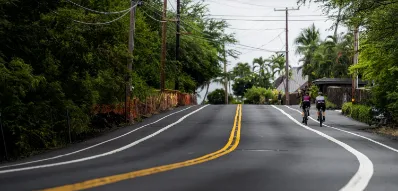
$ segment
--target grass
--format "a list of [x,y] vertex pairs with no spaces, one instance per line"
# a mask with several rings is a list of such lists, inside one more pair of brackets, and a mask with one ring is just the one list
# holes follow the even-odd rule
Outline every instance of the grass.
[[398,137],[398,130],[397,128],[385,127],[380,127],[382,128],[376,128],[371,130],[375,133],[386,135],[397,137]]

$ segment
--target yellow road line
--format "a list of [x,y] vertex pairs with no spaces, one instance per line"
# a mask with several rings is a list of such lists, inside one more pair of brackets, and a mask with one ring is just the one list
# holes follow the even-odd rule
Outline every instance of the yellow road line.
[[239,104],[236,109],[236,112],[234,120],[234,124],[228,141],[226,145],[221,149],[215,152],[205,155],[201,157],[185,161],[172,164],[155,167],[150,168],[126,173],[88,180],[80,183],[76,183],[52,188],[42,190],[44,191],[67,191],[82,190],[96,187],[117,182],[138,177],[144,176],[167,171],[175,169],[194,165],[202,163],[218,158],[231,152],[236,149],[239,143],[240,139],[241,126],[242,112],[242,106]]

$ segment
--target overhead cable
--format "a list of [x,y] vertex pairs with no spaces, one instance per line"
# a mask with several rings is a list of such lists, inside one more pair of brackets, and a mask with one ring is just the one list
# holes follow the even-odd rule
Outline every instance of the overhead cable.
[[131,10],[131,7],[127,9],[121,11],[111,12],[106,12],[94,10],[83,6],[74,2],[70,0],[65,0],[68,2],[74,5],[84,9],[95,13],[104,14],[119,14],[124,13]]
[[[263,19],[237,19],[221,18],[214,18],[212,19],[226,20],[230,20],[245,21],[281,21],[286,22],[286,20],[285,19],[281,19],[275,20],[277,19],[271,20],[272,19],[267,20]],[[291,20],[290,19],[287,21],[291,22],[289,21],[324,21],[328,19],[299,19],[293,20],[295,19]]]
[[143,13],[153,20],[158,21],[156,22],[160,22],[163,23],[168,21],[165,21],[159,20],[153,17],[143,10],[141,11],[145,12]]
[[[101,22],[93,23],[81,21],[73,19],[70,19],[73,21],[81,24],[92,25],[105,25],[115,22],[119,20],[125,16],[129,13],[131,12],[127,11],[124,14],[117,18],[107,22]],[[137,5],[136,3],[134,6],[129,9],[130,10],[136,7]],[[57,12],[53,11],[55,14],[60,15]]]

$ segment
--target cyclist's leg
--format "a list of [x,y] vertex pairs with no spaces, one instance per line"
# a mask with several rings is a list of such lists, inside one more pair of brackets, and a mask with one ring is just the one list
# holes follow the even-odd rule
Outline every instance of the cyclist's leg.
[[325,121],[325,118],[326,114],[325,116],[326,106],[324,104],[322,108],[323,117],[323,121]]

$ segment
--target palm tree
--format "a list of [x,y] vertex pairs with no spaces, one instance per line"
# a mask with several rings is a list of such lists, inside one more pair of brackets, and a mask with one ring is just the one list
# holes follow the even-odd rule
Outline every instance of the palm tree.
[[313,74],[312,74],[314,70],[313,61],[315,51],[317,50],[320,44],[320,34],[319,29],[316,28],[314,24],[308,28],[304,29],[303,29],[299,35],[295,40],[295,44],[297,45],[296,54],[302,55],[305,56],[301,59],[299,60],[303,62],[303,75],[308,75],[309,79],[307,80],[311,81],[313,76]]
[[256,68],[260,68],[259,69],[258,73],[259,77],[260,86],[265,87],[269,86],[269,79],[271,78],[271,74],[270,70],[271,66],[270,61],[261,57],[259,58],[255,58],[253,61],[253,72],[254,72]]
[[285,71],[286,60],[285,59],[284,55],[280,53],[278,53],[276,54],[271,56],[269,60],[270,60],[272,72],[272,77],[273,81],[275,79],[275,75],[279,75],[280,76],[284,75]]
[[199,92],[203,91],[204,88],[206,88],[206,91],[201,104],[202,105],[204,104],[208,94],[209,88],[211,82],[210,80],[205,82],[200,86],[200,90]]
[[234,77],[238,77],[242,78],[247,76],[251,74],[252,72],[251,73],[251,68],[249,64],[248,63],[244,63],[240,62],[233,68],[231,76],[232,74]]
[[[282,82],[284,86],[286,86],[284,78],[285,79],[286,77],[285,72],[286,60],[283,54],[279,53],[278,53],[274,55],[273,54],[270,58],[270,62],[272,63],[271,69],[272,67],[272,77],[273,81],[275,79],[275,75],[282,76]],[[291,67],[289,64],[289,79],[290,79],[292,75]]]

